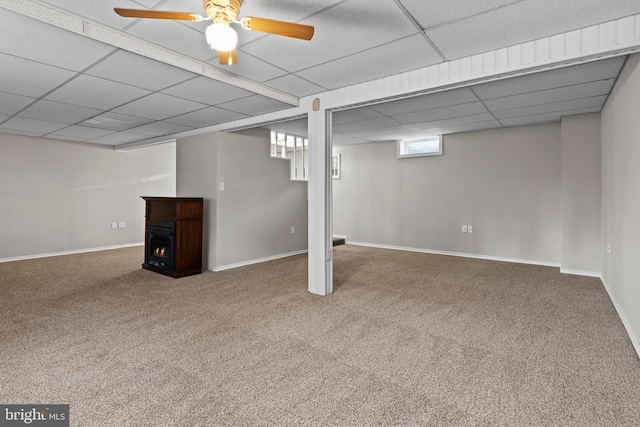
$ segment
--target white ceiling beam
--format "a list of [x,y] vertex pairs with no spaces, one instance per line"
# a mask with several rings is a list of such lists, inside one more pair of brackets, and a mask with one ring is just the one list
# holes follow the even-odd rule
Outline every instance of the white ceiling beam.
[[[640,52],[640,14],[639,14],[548,37],[429,66],[420,69],[325,92],[319,96],[328,109],[343,109],[363,105],[368,105],[452,88],[468,86],[483,82],[499,80],[527,74],[531,74],[574,65]],[[304,104],[303,97],[300,105]]]
[[38,0],[0,0],[0,7],[19,14],[106,44],[198,74],[294,106],[299,106],[299,98],[245,78],[224,71],[204,62],[177,53],[108,26],[96,22],[56,7]]
[[278,111],[258,116],[238,120],[210,126],[202,128],[194,129],[164,136],[145,139],[119,145],[115,147],[116,151],[126,151],[147,146],[155,145],[173,141],[177,139],[213,132],[233,131],[256,127],[303,117],[307,115],[308,109],[303,106]]

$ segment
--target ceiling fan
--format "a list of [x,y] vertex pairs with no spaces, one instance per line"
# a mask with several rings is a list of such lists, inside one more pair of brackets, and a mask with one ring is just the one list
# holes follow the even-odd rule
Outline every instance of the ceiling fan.
[[198,22],[208,20],[214,22],[206,28],[206,39],[211,48],[217,51],[220,65],[231,65],[237,62],[236,52],[237,34],[230,26],[231,23],[239,23],[244,29],[306,40],[311,40],[314,34],[314,26],[255,17],[245,17],[238,21],[237,17],[243,0],[202,0],[202,5],[206,13],[206,17],[194,13],[116,8],[113,9],[119,16],[131,18],[148,18],[159,19],[182,20]]

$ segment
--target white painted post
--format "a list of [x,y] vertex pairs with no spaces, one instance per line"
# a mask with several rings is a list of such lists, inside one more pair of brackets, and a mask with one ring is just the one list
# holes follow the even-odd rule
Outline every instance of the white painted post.
[[308,292],[315,294],[325,296],[333,293],[332,222],[332,180],[330,171],[332,150],[331,143],[331,114],[319,105],[320,101],[316,99],[313,103],[313,108],[309,109],[308,120],[309,154],[308,208]]

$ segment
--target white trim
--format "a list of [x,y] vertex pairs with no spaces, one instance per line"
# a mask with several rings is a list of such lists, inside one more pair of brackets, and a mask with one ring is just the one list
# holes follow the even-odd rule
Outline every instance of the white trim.
[[598,272],[592,272],[588,271],[576,270],[560,268],[560,272],[564,274],[566,274],[584,276],[590,277],[601,278],[601,274]]
[[303,254],[308,252],[308,250],[303,250],[282,254],[272,256],[258,259],[250,260],[232,264],[215,267],[210,271],[217,272],[230,269],[261,263],[275,260],[292,256]]
[[630,323],[627,319],[618,303],[617,302],[610,287],[605,279],[602,276],[601,280],[606,291],[617,312],[617,313],[623,324],[634,348],[639,358],[640,358],[640,338],[634,331]]
[[348,244],[352,245],[372,247],[376,248],[396,250],[443,255],[478,259],[495,261],[517,263],[553,267],[560,267],[560,263],[512,258],[501,257],[466,253],[432,250],[420,248],[405,247],[359,242],[349,241]]
[[118,245],[111,246],[99,247],[57,252],[28,255],[8,258],[0,259],[0,263],[35,259],[58,256],[70,255],[93,252],[126,248],[140,246],[144,246],[144,242],[137,243],[133,243]]
[[282,110],[258,116],[246,118],[220,124],[208,126],[203,128],[193,129],[172,134],[140,140],[116,146],[116,151],[126,151],[166,142],[168,138],[172,139],[185,138],[197,135],[214,132],[235,131],[242,130],[265,125],[306,117],[307,115],[307,110],[301,107],[297,107],[289,109]]

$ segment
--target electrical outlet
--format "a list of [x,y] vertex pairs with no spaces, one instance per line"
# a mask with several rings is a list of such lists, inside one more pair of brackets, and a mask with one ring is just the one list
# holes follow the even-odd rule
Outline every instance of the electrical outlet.
[[469,225],[467,228],[467,232],[469,233],[473,233],[473,226]]
[[225,184],[224,182],[220,182],[219,185],[219,187],[220,191],[224,191],[225,189]]
[[122,221],[118,223],[118,228],[123,229],[127,228],[126,227],[126,222]]
[[294,234],[295,232],[295,226],[292,226],[291,229],[291,234]]
[[468,228],[467,225],[462,225],[462,231],[463,233],[467,233]]
[[118,227],[118,223],[116,222],[112,222],[111,225],[111,229],[117,229]]

